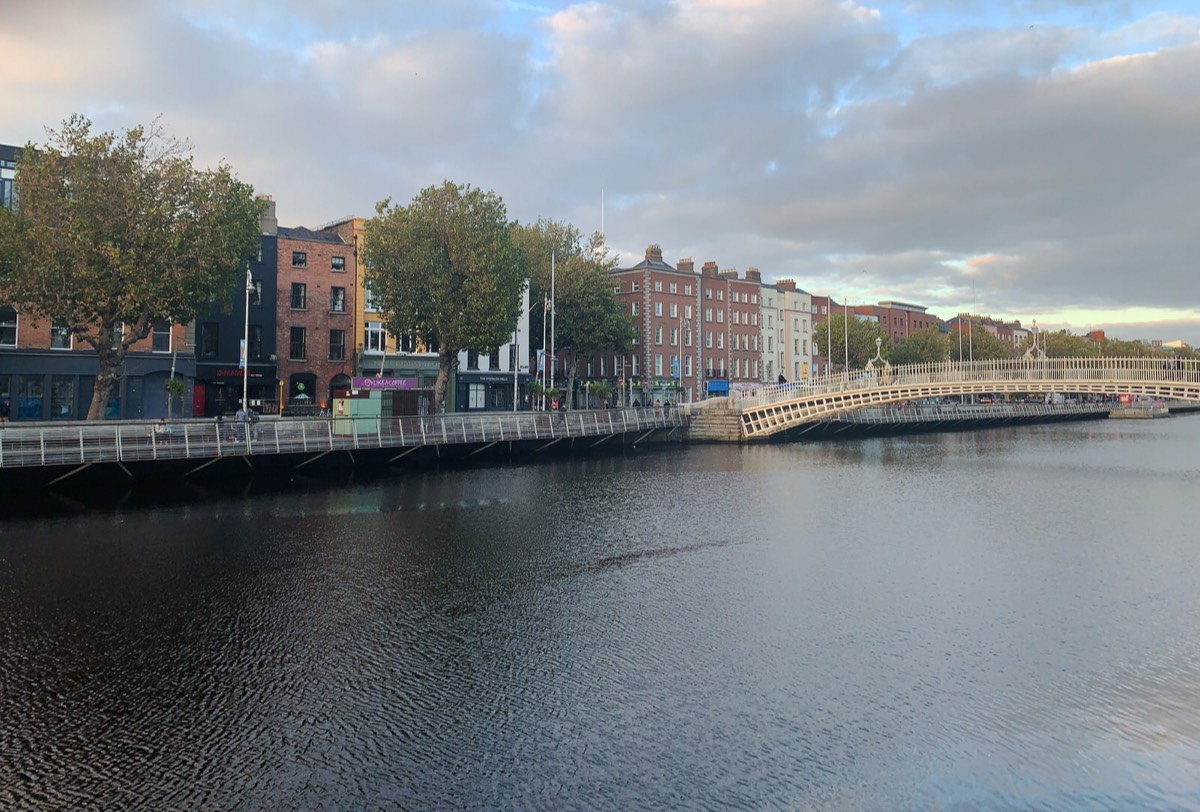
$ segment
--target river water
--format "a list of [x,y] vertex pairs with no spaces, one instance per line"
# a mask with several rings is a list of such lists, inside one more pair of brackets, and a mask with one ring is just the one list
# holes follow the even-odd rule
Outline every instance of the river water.
[[1200,487],[1200,416],[1162,420],[1093,422],[872,440],[746,447],[702,446],[506,467],[428,472],[334,487],[303,483],[271,492],[155,507],[0,521],[0,809],[1200,809],[1200,569],[1195,520]]

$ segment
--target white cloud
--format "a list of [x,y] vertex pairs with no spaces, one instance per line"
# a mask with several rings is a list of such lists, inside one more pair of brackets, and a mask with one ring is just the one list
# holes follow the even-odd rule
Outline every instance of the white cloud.
[[128,0],[115,3],[17,4],[0,31],[0,79],[6,86],[5,143],[37,141],[73,111],[88,113],[102,128],[121,128],[162,116],[171,133],[191,139],[200,164],[225,159],[258,189],[275,196],[283,223],[314,225],[351,212],[368,215],[384,196],[406,201],[422,187],[448,178],[494,190],[506,199],[511,217],[565,219],[588,231],[599,227],[602,188],[609,242],[631,263],[651,241],[662,244],[669,258],[685,256],[795,279],[802,287],[921,302],[950,313],[971,306],[972,292],[995,316],[1085,306],[1098,314],[1147,307],[1200,345],[1195,259],[1200,253],[1193,212],[1200,188],[1200,102],[1193,89],[1200,70],[1200,24],[1185,12],[1133,3],[1011,4],[713,0],[516,4],[499,2],[369,3],[299,0],[267,6],[222,0],[154,5]]

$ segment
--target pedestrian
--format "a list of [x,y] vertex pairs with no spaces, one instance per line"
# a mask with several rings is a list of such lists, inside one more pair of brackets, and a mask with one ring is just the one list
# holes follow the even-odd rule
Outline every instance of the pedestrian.
[[260,418],[258,412],[252,409],[249,412],[249,422],[252,427],[253,439],[257,441],[260,437],[260,433],[259,422]]
[[155,440],[158,445],[167,445],[169,441],[170,428],[166,424],[165,418],[160,418],[154,429]]
[[242,441],[245,437],[245,426],[247,419],[247,412],[245,406],[241,405],[235,414],[235,436],[238,441]]

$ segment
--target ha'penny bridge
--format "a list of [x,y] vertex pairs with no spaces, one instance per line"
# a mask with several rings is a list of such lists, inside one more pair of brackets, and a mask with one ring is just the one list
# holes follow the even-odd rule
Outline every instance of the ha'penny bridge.
[[[800,431],[813,424],[850,418],[857,412],[900,403],[927,403],[965,396],[998,396],[1043,395],[1041,399],[1053,405],[1055,398],[1095,395],[1108,396],[1126,395],[1152,401],[1189,402],[1200,406],[1200,362],[1141,358],[1027,358],[1022,359],[909,365],[893,367],[878,359],[864,369],[814,378],[804,384],[781,384],[731,392],[730,398],[710,400],[690,405],[688,439],[721,442],[753,442]],[[1090,411],[1107,414],[1111,407],[1082,405],[1060,409],[1042,407],[1045,417]],[[911,423],[928,421],[914,410]],[[1035,420],[1039,413],[1029,408],[1028,417]],[[1021,410],[1006,406],[1013,415]],[[960,416],[972,417],[972,413],[961,411]]]

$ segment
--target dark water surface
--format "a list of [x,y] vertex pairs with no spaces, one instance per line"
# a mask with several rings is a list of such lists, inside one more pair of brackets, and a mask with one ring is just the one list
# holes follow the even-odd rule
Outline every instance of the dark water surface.
[[894,439],[755,447],[685,447],[626,458],[579,459],[519,467],[428,473],[345,487],[256,495],[199,504],[0,523],[0,809],[1200,809],[1200,416],[1165,420],[1082,423]]

